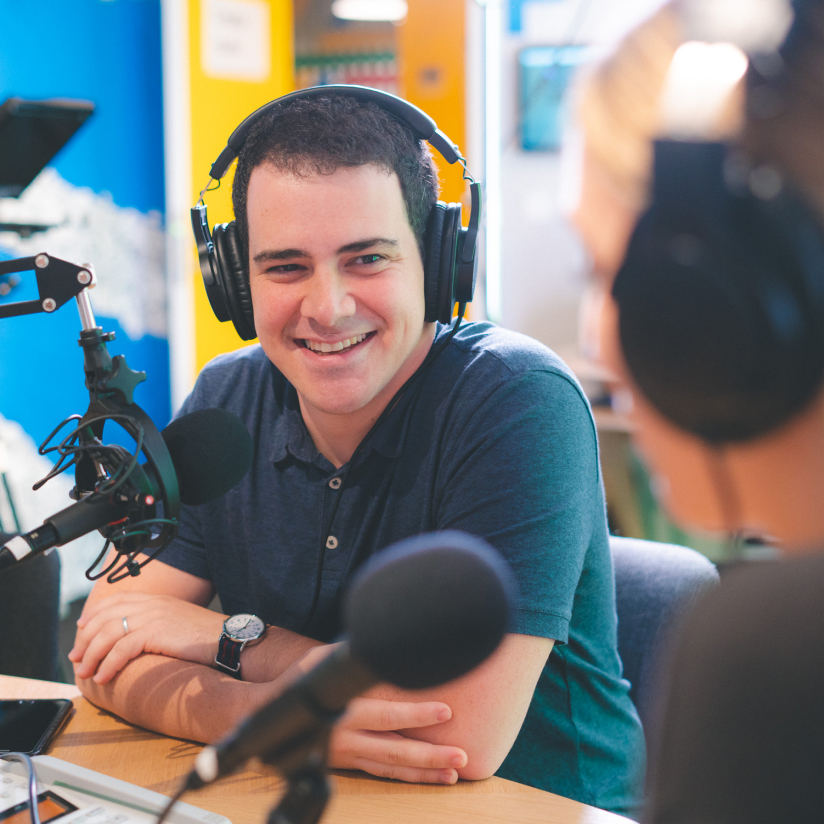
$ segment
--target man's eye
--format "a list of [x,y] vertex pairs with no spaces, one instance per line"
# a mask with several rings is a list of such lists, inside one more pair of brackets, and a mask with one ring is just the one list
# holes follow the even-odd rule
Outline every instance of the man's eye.
[[285,264],[268,267],[265,272],[272,275],[287,274],[302,270],[303,266],[300,264],[292,263],[290,264]]
[[383,259],[383,256],[379,254],[367,254],[356,258],[355,262],[362,265],[367,265],[374,264],[378,262]]

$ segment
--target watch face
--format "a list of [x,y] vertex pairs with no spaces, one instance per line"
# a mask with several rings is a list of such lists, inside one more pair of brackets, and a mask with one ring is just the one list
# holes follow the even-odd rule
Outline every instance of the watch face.
[[239,614],[228,617],[224,623],[224,629],[233,639],[241,641],[254,639],[259,637],[263,633],[265,626],[262,620],[256,616],[248,614]]

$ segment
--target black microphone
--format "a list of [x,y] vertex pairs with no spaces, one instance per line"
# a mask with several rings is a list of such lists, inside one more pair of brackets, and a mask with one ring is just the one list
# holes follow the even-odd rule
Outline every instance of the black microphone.
[[[161,433],[172,460],[182,503],[190,505],[204,504],[227,492],[243,478],[251,466],[253,455],[252,440],[245,426],[237,416],[225,409],[211,408],[196,411],[174,420]],[[102,495],[90,495],[47,519],[42,526],[8,541],[0,550],[0,571],[12,565],[56,546],[61,546],[81,536],[127,517],[131,520],[141,520],[148,508],[152,508],[161,497],[161,485],[152,468],[147,463],[138,467],[153,491],[149,494],[135,490],[132,495],[124,495],[125,501]],[[165,480],[164,487],[171,485]],[[141,513],[135,518],[135,511]]]
[[510,570],[500,556],[482,540],[457,531],[446,531],[403,540],[372,558],[357,575],[344,601],[345,641],[322,662],[214,746],[207,746],[198,756],[185,788],[194,790],[234,770],[256,756],[276,764],[340,716],[350,700],[378,682],[388,682],[405,689],[421,689],[436,686],[463,675],[485,660],[497,647],[507,631],[515,590]]

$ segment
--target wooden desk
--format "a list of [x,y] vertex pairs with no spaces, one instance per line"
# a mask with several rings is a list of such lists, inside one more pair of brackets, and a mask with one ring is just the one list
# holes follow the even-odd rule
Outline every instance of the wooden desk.
[[[322,821],[327,824],[486,824],[627,824],[627,819],[586,805],[496,777],[479,782],[460,782],[452,787],[409,784],[369,777],[361,772],[335,771],[333,798]],[[47,754],[171,796],[189,770],[200,746],[190,742],[161,736],[131,725],[85,701],[75,686],[0,676],[0,698],[72,698],[76,711]],[[226,816],[236,824],[264,824],[267,814],[279,795],[281,783],[277,775],[264,766],[231,776],[195,793],[184,795],[185,801]]]

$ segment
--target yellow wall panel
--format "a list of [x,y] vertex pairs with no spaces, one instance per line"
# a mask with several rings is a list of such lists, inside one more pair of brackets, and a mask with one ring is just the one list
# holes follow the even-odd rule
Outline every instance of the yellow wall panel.
[[[261,105],[294,89],[293,22],[291,0],[269,0],[271,71],[269,77],[261,81],[226,79],[209,76],[204,72],[201,48],[202,0],[189,0],[189,39],[192,154],[193,204],[208,181],[210,166],[225,146],[229,135],[244,118]],[[212,313],[199,271],[193,274],[195,282],[195,353],[197,370],[218,354],[246,345],[237,335],[231,322],[219,323]],[[219,189],[206,195],[205,200],[211,225],[232,220],[231,187],[234,165],[223,179]]]
[[[466,11],[465,0],[408,0],[408,12],[406,20],[398,29],[399,83],[401,96],[422,109],[433,118],[441,130],[466,153],[466,70],[465,65]],[[435,152],[442,186],[441,199],[447,202],[459,202],[463,204],[462,218],[465,226],[469,220],[469,193],[458,164],[450,165]],[[472,317],[471,305],[464,316]]]
[[[398,29],[400,91],[402,96],[428,113],[443,131],[465,152],[466,120],[465,75],[465,0],[408,0],[408,14],[405,22]],[[436,154],[441,176],[443,201],[464,203],[465,220],[468,213],[464,185],[458,168],[451,167]]]

